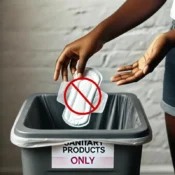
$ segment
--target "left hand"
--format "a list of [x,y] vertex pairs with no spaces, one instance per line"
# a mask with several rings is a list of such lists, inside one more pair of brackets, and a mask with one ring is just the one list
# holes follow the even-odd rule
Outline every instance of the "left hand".
[[165,34],[161,34],[157,37],[154,40],[144,55],[144,56],[134,63],[130,65],[124,66],[118,68],[118,72],[122,72],[118,74],[112,77],[111,76],[111,81],[117,83],[117,85],[122,85],[134,82],[136,82],[143,78],[148,74],[153,71],[156,67],[166,55],[169,51],[171,49],[171,45],[170,45],[166,36],[166,32]]

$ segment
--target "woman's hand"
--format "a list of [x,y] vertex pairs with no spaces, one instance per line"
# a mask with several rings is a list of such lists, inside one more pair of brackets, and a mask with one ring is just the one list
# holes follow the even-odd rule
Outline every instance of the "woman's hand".
[[58,80],[61,71],[63,81],[68,81],[68,65],[70,65],[70,70],[73,76],[76,70],[77,62],[79,61],[77,70],[78,76],[79,77],[81,77],[83,73],[87,62],[90,57],[102,48],[103,44],[91,33],[89,33],[89,34],[71,43],[66,46],[61,54],[57,60],[55,68],[54,79],[55,81]]
[[162,34],[155,38],[154,40],[146,52],[143,57],[142,57],[137,61],[131,65],[123,66],[118,68],[118,72],[122,72],[118,74],[110,78],[112,82],[117,82],[117,85],[121,85],[139,81],[141,79],[154,70],[156,67],[166,55],[170,50],[172,47],[171,43],[170,45],[166,32],[165,34]]

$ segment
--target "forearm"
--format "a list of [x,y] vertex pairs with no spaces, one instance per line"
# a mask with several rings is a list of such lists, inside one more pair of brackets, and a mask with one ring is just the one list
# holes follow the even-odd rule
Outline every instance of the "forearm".
[[92,32],[94,36],[101,40],[104,44],[105,43],[117,37],[131,29],[135,27],[147,19],[151,16],[164,4],[166,0],[127,0],[117,11],[98,25]]

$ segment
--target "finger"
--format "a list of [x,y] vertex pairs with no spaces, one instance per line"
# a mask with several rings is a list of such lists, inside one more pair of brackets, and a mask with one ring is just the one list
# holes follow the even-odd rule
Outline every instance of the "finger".
[[118,86],[126,84],[133,82],[135,82],[135,77],[133,76],[131,77],[130,77],[127,79],[118,81],[117,84]]
[[121,76],[131,74],[131,72],[122,72],[114,76],[116,77],[117,76]]
[[65,59],[66,59],[66,54],[65,49],[61,54],[57,60],[55,67],[54,78],[55,81],[57,81],[59,77],[61,69]]
[[113,81],[111,82],[115,82],[119,81],[124,80],[132,76],[133,75],[124,75],[124,76],[113,78]]
[[81,57],[78,64],[78,70],[77,68],[78,77],[82,77],[82,76],[84,72],[87,60],[85,57]]
[[63,81],[68,81],[68,68],[67,70],[68,66],[68,65],[70,61],[70,60],[68,57],[67,59],[64,63],[62,67],[62,77]]
[[134,68],[138,67],[138,61],[134,62],[136,63],[133,63],[132,67]]
[[135,67],[132,71],[132,74],[134,74],[140,70],[137,66],[136,69]]
[[59,77],[62,64],[61,62],[57,60],[55,68],[54,77],[54,81],[57,81]]
[[131,72],[125,72],[118,74],[112,77],[111,76],[111,81],[114,82],[124,79],[125,79],[133,75]]
[[139,71],[135,74],[133,76],[126,78],[128,79],[118,81],[117,84],[118,85],[122,85],[130,83],[135,82],[141,79],[142,77],[143,79],[143,73],[141,69],[140,71]]
[[131,70],[137,67],[138,66],[138,62],[136,62],[131,65],[123,66],[118,68],[117,70],[118,72]]
[[73,75],[74,75],[76,71],[76,67],[78,60],[78,59],[74,57],[71,61],[70,66],[70,70],[72,74]]
[[127,65],[129,66],[123,66],[118,68],[117,70],[118,72],[123,71],[131,70],[132,69],[132,65]]

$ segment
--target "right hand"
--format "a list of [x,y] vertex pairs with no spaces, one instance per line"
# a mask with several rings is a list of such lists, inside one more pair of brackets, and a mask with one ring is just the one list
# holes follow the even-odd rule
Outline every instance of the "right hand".
[[[77,70],[78,76],[78,77],[82,77],[82,75],[83,73],[87,62],[90,57],[97,52],[103,47],[103,44],[90,33],[83,37],[67,45],[64,49],[59,57],[56,62],[54,77],[54,80],[57,81],[60,75],[60,71],[62,73],[62,77],[63,81],[68,81],[68,65],[70,65],[70,70],[72,74],[72,76],[75,72]],[[78,66],[77,66],[77,62],[79,61]],[[77,69],[76,70],[76,65],[77,67]]]

